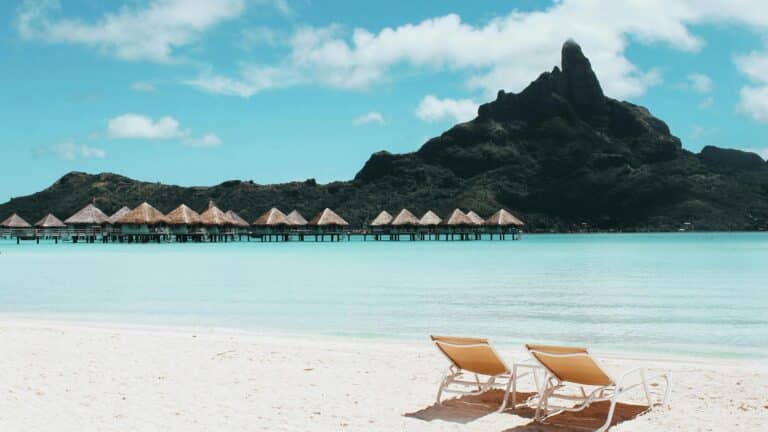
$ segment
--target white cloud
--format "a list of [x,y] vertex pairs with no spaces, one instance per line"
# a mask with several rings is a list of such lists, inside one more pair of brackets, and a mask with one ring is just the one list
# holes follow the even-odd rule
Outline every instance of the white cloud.
[[745,86],[741,88],[740,95],[739,110],[744,114],[758,122],[768,124],[768,85],[762,86]]
[[375,123],[381,125],[383,125],[385,122],[384,118],[382,114],[378,112],[369,112],[357,117],[353,121],[353,125],[362,125]]
[[222,140],[215,134],[209,133],[197,138],[189,138],[182,140],[183,144],[191,147],[206,148],[211,148],[220,146],[222,144]]
[[153,0],[143,6],[122,6],[116,11],[107,13],[90,23],[80,19],[60,17],[62,9],[57,0],[36,1],[26,0],[20,9],[16,21],[17,29],[22,37],[54,43],[79,44],[96,48],[102,52],[124,60],[166,62],[171,61],[175,49],[192,44],[205,32],[219,23],[239,16],[245,9],[245,0],[199,0],[192,2],[184,0]]
[[[721,1],[711,0],[641,1],[631,0],[607,2],[595,1],[561,0],[541,11],[523,12],[515,11],[479,25],[462,22],[458,15],[452,14],[374,31],[358,28],[348,32],[337,26],[300,28],[290,40],[291,52],[287,57],[270,67],[280,70],[271,80],[256,85],[246,73],[228,77],[218,76],[207,77],[208,81],[227,82],[227,86],[198,86],[211,91],[249,96],[266,89],[311,84],[318,84],[344,89],[360,89],[392,78],[392,68],[402,65],[433,71],[455,71],[467,75],[466,85],[492,96],[500,87],[510,91],[518,91],[544,70],[558,64],[560,44],[571,36],[582,44],[609,96],[624,98],[638,96],[660,81],[659,70],[643,70],[626,58],[626,48],[631,39],[645,44],[662,43],[679,50],[692,52],[700,49],[705,43],[689,29],[693,26],[711,22],[734,23],[753,29],[768,29],[768,14],[753,13],[763,7],[762,0]],[[232,92],[232,86],[248,90]],[[201,84],[197,79],[188,83]]]
[[741,113],[760,123],[768,124],[768,52],[758,52],[754,51],[748,54],[736,56],[734,60],[737,68],[754,84],[743,86],[740,91],[740,97],[738,109]]
[[687,76],[687,81],[686,86],[692,90],[698,93],[708,93],[712,90],[713,86],[713,82],[711,78],[705,74],[697,73],[692,73]]
[[128,113],[109,119],[107,127],[107,132],[111,138],[124,139],[156,139],[160,140],[178,138],[188,135],[188,132],[180,130],[178,121],[172,117],[168,116],[161,117],[156,122],[150,117],[138,114]]
[[768,52],[758,52],[754,51],[748,54],[735,56],[734,62],[739,70],[752,81],[760,83],[768,83]]
[[415,112],[416,116],[425,121],[431,122],[449,119],[459,122],[463,122],[471,120],[477,115],[478,103],[468,99],[449,99],[451,98],[440,99],[432,95],[426,95],[419,104]]
[[131,84],[131,88],[135,91],[142,92],[155,92],[157,89],[155,85],[153,83],[145,81],[138,81]]
[[134,113],[127,113],[109,119],[107,125],[107,135],[113,139],[165,140],[178,139],[183,144],[189,147],[208,148],[214,148],[222,145],[222,140],[215,133],[208,133],[199,137],[192,136],[189,130],[182,129],[179,122],[171,116],[164,116],[155,120],[148,116]]
[[292,86],[303,82],[304,78],[297,73],[297,71],[276,67],[257,65],[246,65],[241,68],[240,79],[208,74],[204,74],[195,79],[183,81],[183,83],[192,86],[209,93],[236,96],[248,98],[264,90]]
[[68,140],[48,147],[41,147],[34,149],[34,153],[38,156],[52,155],[60,159],[70,161],[81,159],[103,159],[107,156],[107,152],[104,149],[83,144],[79,144],[72,140]]

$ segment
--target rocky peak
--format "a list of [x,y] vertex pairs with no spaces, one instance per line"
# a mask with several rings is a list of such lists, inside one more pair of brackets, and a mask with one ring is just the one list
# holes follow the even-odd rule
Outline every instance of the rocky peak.
[[580,46],[574,40],[570,39],[564,43],[561,52],[561,61],[564,96],[570,101],[579,112],[599,115],[604,113],[606,109],[605,97],[600,84],[588,58],[584,55]]

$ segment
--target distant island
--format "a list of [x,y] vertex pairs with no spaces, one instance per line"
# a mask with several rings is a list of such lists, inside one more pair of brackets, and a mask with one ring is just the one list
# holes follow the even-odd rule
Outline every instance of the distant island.
[[373,154],[353,180],[319,184],[312,180],[270,185],[234,180],[210,187],[184,187],[139,181],[115,174],[68,173],[45,190],[0,204],[0,219],[17,212],[34,221],[48,214],[70,215],[91,201],[107,213],[148,201],[165,214],[181,203],[203,209],[210,199],[251,221],[272,206],[313,214],[326,207],[335,209],[354,226],[365,225],[382,210],[396,211],[407,207],[419,215],[430,209],[445,215],[455,208],[472,209],[486,217],[499,208],[507,208],[526,221],[528,231],[616,230],[621,231],[675,231],[688,227],[698,230],[762,230],[768,228],[768,164],[755,153],[707,146],[699,154],[683,149],[680,139],[670,134],[668,126],[643,107],[606,97],[588,59],[578,44],[568,40],[562,47],[561,67],[545,72],[520,93],[499,92],[496,100],[480,106],[476,119],[456,125],[438,137],[432,138],[414,153],[394,154],[384,151]]

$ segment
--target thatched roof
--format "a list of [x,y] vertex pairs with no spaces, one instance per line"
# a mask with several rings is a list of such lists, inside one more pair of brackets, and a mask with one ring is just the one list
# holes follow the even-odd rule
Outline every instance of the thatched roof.
[[464,213],[459,209],[454,209],[449,216],[443,223],[450,226],[474,225],[471,219]]
[[88,204],[88,205],[64,221],[66,224],[85,225],[102,225],[109,222],[109,218],[99,209],[92,204]]
[[321,226],[346,226],[350,224],[346,221],[337,214],[328,208],[326,208],[316,215],[309,223],[310,225]]
[[108,218],[108,223],[112,224],[116,224],[119,219],[123,216],[131,211],[131,209],[125,206],[123,206]]
[[442,219],[436,214],[432,210],[428,210],[422,217],[419,221],[419,224],[423,226],[434,226],[438,225],[442,223]]
[[419,224],[419,219],[412,213],[407,209],[402,209],[392,221],[390,225],[397,226],[414,226]]
[[230,210],[226,212],[226,214],[232,221],[235,226],[242,227],[248,227],[251,225],[241,217],[238,214],[231,210]]
[[50,213],[40,220],[35,224],[35,227],[42,228],[66,228],[66,225],[54,215]]
[[393,216],[386,211],[381,211],[377,217],[368,225],[373,226],[384,226],[390,224],[394,218],[393,217]]
[[144,202],[117,220],[117,224],[132,225],[154,225],[164,223],[168,223],[168,218],[161,212],[146,202]]
[[166,215],[169,225],[197,225],[201,224],[201,215],[183,203]]
[[31,228],[31,225],[22,218],[15,213],[0,223],[0,227],[7,228]]
[[286,215],[277,208],[271,208],[254,221],[252,225],[259,226],[274,226],[289,225],[291,224]]
[[293,210],[286,216],[289,223],[294,226],[303,226],[308,224],[308,222],[297,210]]
[[467,217],[476,225],[483,225],[484,223],[485,222],[483,218],[473,211],[471,209],[468,213],[466,213]]
[[217,226],[234,225],[234,223],[223,211],[216,207],[213,201],[209,201],[209,204],[207,210],[200,214],[201,221],[204,225],[213,226]]
[[525,224],[519,219],[508,211],[504,209],[500,209],[486,220],[485,223],[486,225],[499,226],[524,226]]

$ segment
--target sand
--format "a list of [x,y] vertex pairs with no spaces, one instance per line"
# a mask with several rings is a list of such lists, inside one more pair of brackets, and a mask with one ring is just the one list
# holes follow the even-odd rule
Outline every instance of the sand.
[[[497,393],[434,404],[437,386],[448,364],[430,343],[404,343],[258,334],[224,330],[101,325],[16,319],[0,320],[0,431],[306,431],[584,431],[601,424],[606,405],[592,406],[586,413],[555,416],[547,426],[533,423],[530,409],[521,408],[500,414],[492,413],[501,396]],[[619,422],[611,431],[764,431],[768,426],[768,375],[763,362],[683,359],[632,359],[613,356],[605,362],[615,372],[639,365],[673,372],[672,407],[648,412],[644,407],[625,404],[619,408]],[[500,346],[499,351],[509,362],[526,357],[518,347]]]

